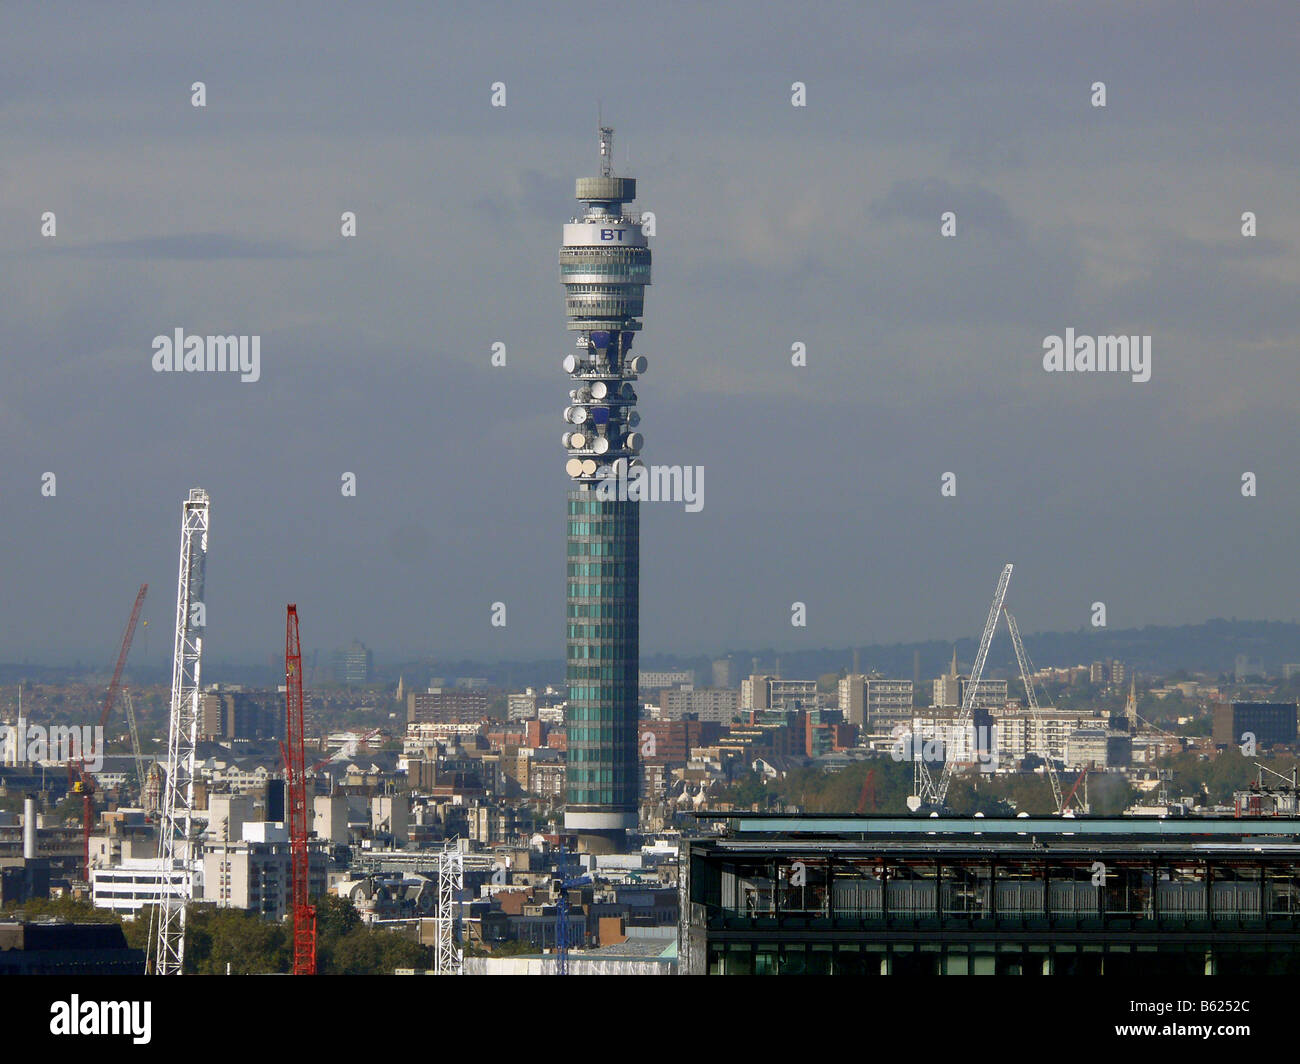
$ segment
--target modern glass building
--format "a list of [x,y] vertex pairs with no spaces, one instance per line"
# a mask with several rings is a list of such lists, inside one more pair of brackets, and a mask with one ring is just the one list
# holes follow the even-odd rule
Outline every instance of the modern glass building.
[[852,818],[736,816],[722,834],[682,843],[680,969],[683,974],[1090,974],[1103,975],[1300,974],[1300,821],[1293,818]]
[[578,834],[580,847],[596,853],[620,848],[627,830],[637,827],[639,770],[637,752],[639,645],[638,618],[639,558],[639,503],[628,495],[629,474],[635,479],[642,442],[633,383],[646,367],[646,359],[630,354],[650,277],[651,255],[640,219],[624,209],[636,196],[636,180],[612,175],[613,129],[600,128],[601,176],[577,179],[576,196],[583,209],[565,228],[560,260],[569,330],[577,333],[576,347],[562,362],[573,383],[562,442],[569,456],[565,468],[572,483],[567,506],[567,762],[565,828]]

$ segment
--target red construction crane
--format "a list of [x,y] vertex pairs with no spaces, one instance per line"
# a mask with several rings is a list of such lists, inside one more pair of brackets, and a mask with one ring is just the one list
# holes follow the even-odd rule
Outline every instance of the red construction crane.
[[1093,767],[1093,763],[1089,762],[1081,771],[1073,786],[1063,801],[1061,808],[1062,813],[1068,810],[1071,800],[1074,799],[1079,787],[1084,781],[1088,773]]
[[876,811],[877,807],[874,776],[874,768],[871,768],[866,775],[856,809],[857,816],[864,814],[869,798],[872,811]]
[[309,900],[309,856],[304,734],[304,713],[301,653],[296,605],[287,606],[286,637],[286,740],[281,746],[286,772],[292,868],[293,955],[293,975],[316,975],[316,910]]
[[[140,585],[122,641],[115,667],[99,719],[99,736],[102,750],[104,730],[119,692],[122,675],[148,588],[147,583]],[[90,880],[89,871],[90,867],[89,840],[93,821],[95,784],[92,776],[87,772],[84,756],[79,763],[71,761],[67,764],[72,793],[81,795],[83,802],[83,876],[88,884]]]

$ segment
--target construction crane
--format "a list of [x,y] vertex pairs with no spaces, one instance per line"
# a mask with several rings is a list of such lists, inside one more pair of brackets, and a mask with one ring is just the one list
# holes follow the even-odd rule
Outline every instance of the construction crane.
[[[88,885],[90,881],[90,863],[89,842],[94,816],[95,780],[87,770],[84,756],[79,762],[71,761],[67,765],[71,791],[81,796],[83,803],[82,815],[83,825],[83,876]],[[99,735],[102,746],[104,732],[119,690],[122,675],[148,588],[147,583],[140,586],[123,637],[115,666],[99,719]]]
[[143,801],[143,793],[146,787],[146,777],[142,747],[140,742],[133,702],[129,689],[123,688],[122,697],[126,712],[137,778]]
[[[1002,569],[970,677],[967,683],[958,718],[951,733],[954,744],[957,736],[964,735],[969,725],[987,655],[1002,610],[1014,566],[1009,563]],[[913,811],[927,805],[937,809],[944,807],[956,761],[948,755],[951,751],[945,747],[945,765],[937,784],[923,758],[918,755],[913,737],[914,784],[915,792],[908,804]]]
[[193,896],[195,864],[192,832],[196,752],[201,698],[200,680],[203,640],[206,629],[204,592],[211,498],[204,489],[194,488],[183,502],[168,746],[161,806],[158,856],[159,876],[159,905],[151,910],[149,972],[158,975],[179,975],[183,970],[187,907]]
[[287,606],[285,666],[286,684],[286,741],[281,744],[287,784],[292,873],[293,975],[316,975],[316,910],[309,900],[309,863],[302,670],[302,662],[296,604]]
[[[1093,767],[1093,763],[1089,761],[1089,764],[1083,768],[1071,789],[1064,799],[1062,810],[1062,815],[1074,815],[1068,811],[1071,800],[1077,800],[1081,812],[1088,813],[1088,803],[1086,797],[1086,778],[1089,772]],[[1085,786],[1085,798],[1077,799],[1077,793],[1081,784]]]
[[866,774],[856,809],[856,815],[864,815],[869,799],[873,813],[877,808],[874,773],[874,767]]
[[568,937],[568,890],[592,883],[592,877],[586,874],[570,879],[564,879],[564,867],[565,849],[560,847],[556,878],[553,883],[558,891],[556,900],[557,912],[556,935],[557,975],[568,975],[568,954],[569,950]]
[[457,946],[456,928],[464,886],[464,854],[446,842],[438,857],[438,882],[439,886],[437,916],[435,921],[436,939],[435,945],[434,970],[437,975],[463,975],[463,950]]
[[1005,606],[1003,610],[1014,647],[1026,695],[1026,699],[1037,735],[1043,737],[1044,749],[1042,753],[1051,787],[1056,811],[1059,815],[1065,810],[1060,783],[1052,756],[1052,752],[1044,734],[1032,678],[1032,669],[1013,615]]

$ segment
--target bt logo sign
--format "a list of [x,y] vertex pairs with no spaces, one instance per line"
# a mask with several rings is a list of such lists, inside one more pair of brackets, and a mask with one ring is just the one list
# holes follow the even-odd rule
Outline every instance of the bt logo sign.
[[624,233],[628,230],[624,229],[613,229],[603,228],[601,231],[601,241],[613,241],[622,242]]

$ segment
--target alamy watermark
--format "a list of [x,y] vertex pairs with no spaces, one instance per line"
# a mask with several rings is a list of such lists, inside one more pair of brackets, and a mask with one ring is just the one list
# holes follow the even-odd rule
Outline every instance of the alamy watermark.
[[1142,383],[1150,380],[1152,367],[1152,337],[1148,335],[1132,335],[1076,336],[1074,328],[1067,328],[1063,335],[1047,335],[1043,341],[1043,367],[1045,371],[1074,373],[1093,372],[1130,373],[1133,382]]
[[0,725],[0,764],[47,762],[65,763],[70,762],[82,763],[93,773],[103,768],[104,744],[103,728],[97,726],[66,726],[54,725],[50,727],[20,723],[20,725]]
[[666,502],[682,502],[686,512],[699,512],[704,506],[704,466],[652,465],[630,467],[620,466],[611,474],[597,483],[596,496],[603,501]]
[[1000,768],[998,724],[978,725],[971,723],[962,728],[954,724],[925,725],[914,722],[910,728],[900,724],[892,730],[891,758],[897,762],[922,760],[932,763],[939,763],[946,760],[977,765],[981,772],[994,773]]
[[157,335],[153,340],[152,369],[157,372],[239,372],[241,382],[252,383],[260,379],[260,335],[186,335],[183,327],[177,327],[172,335]]

